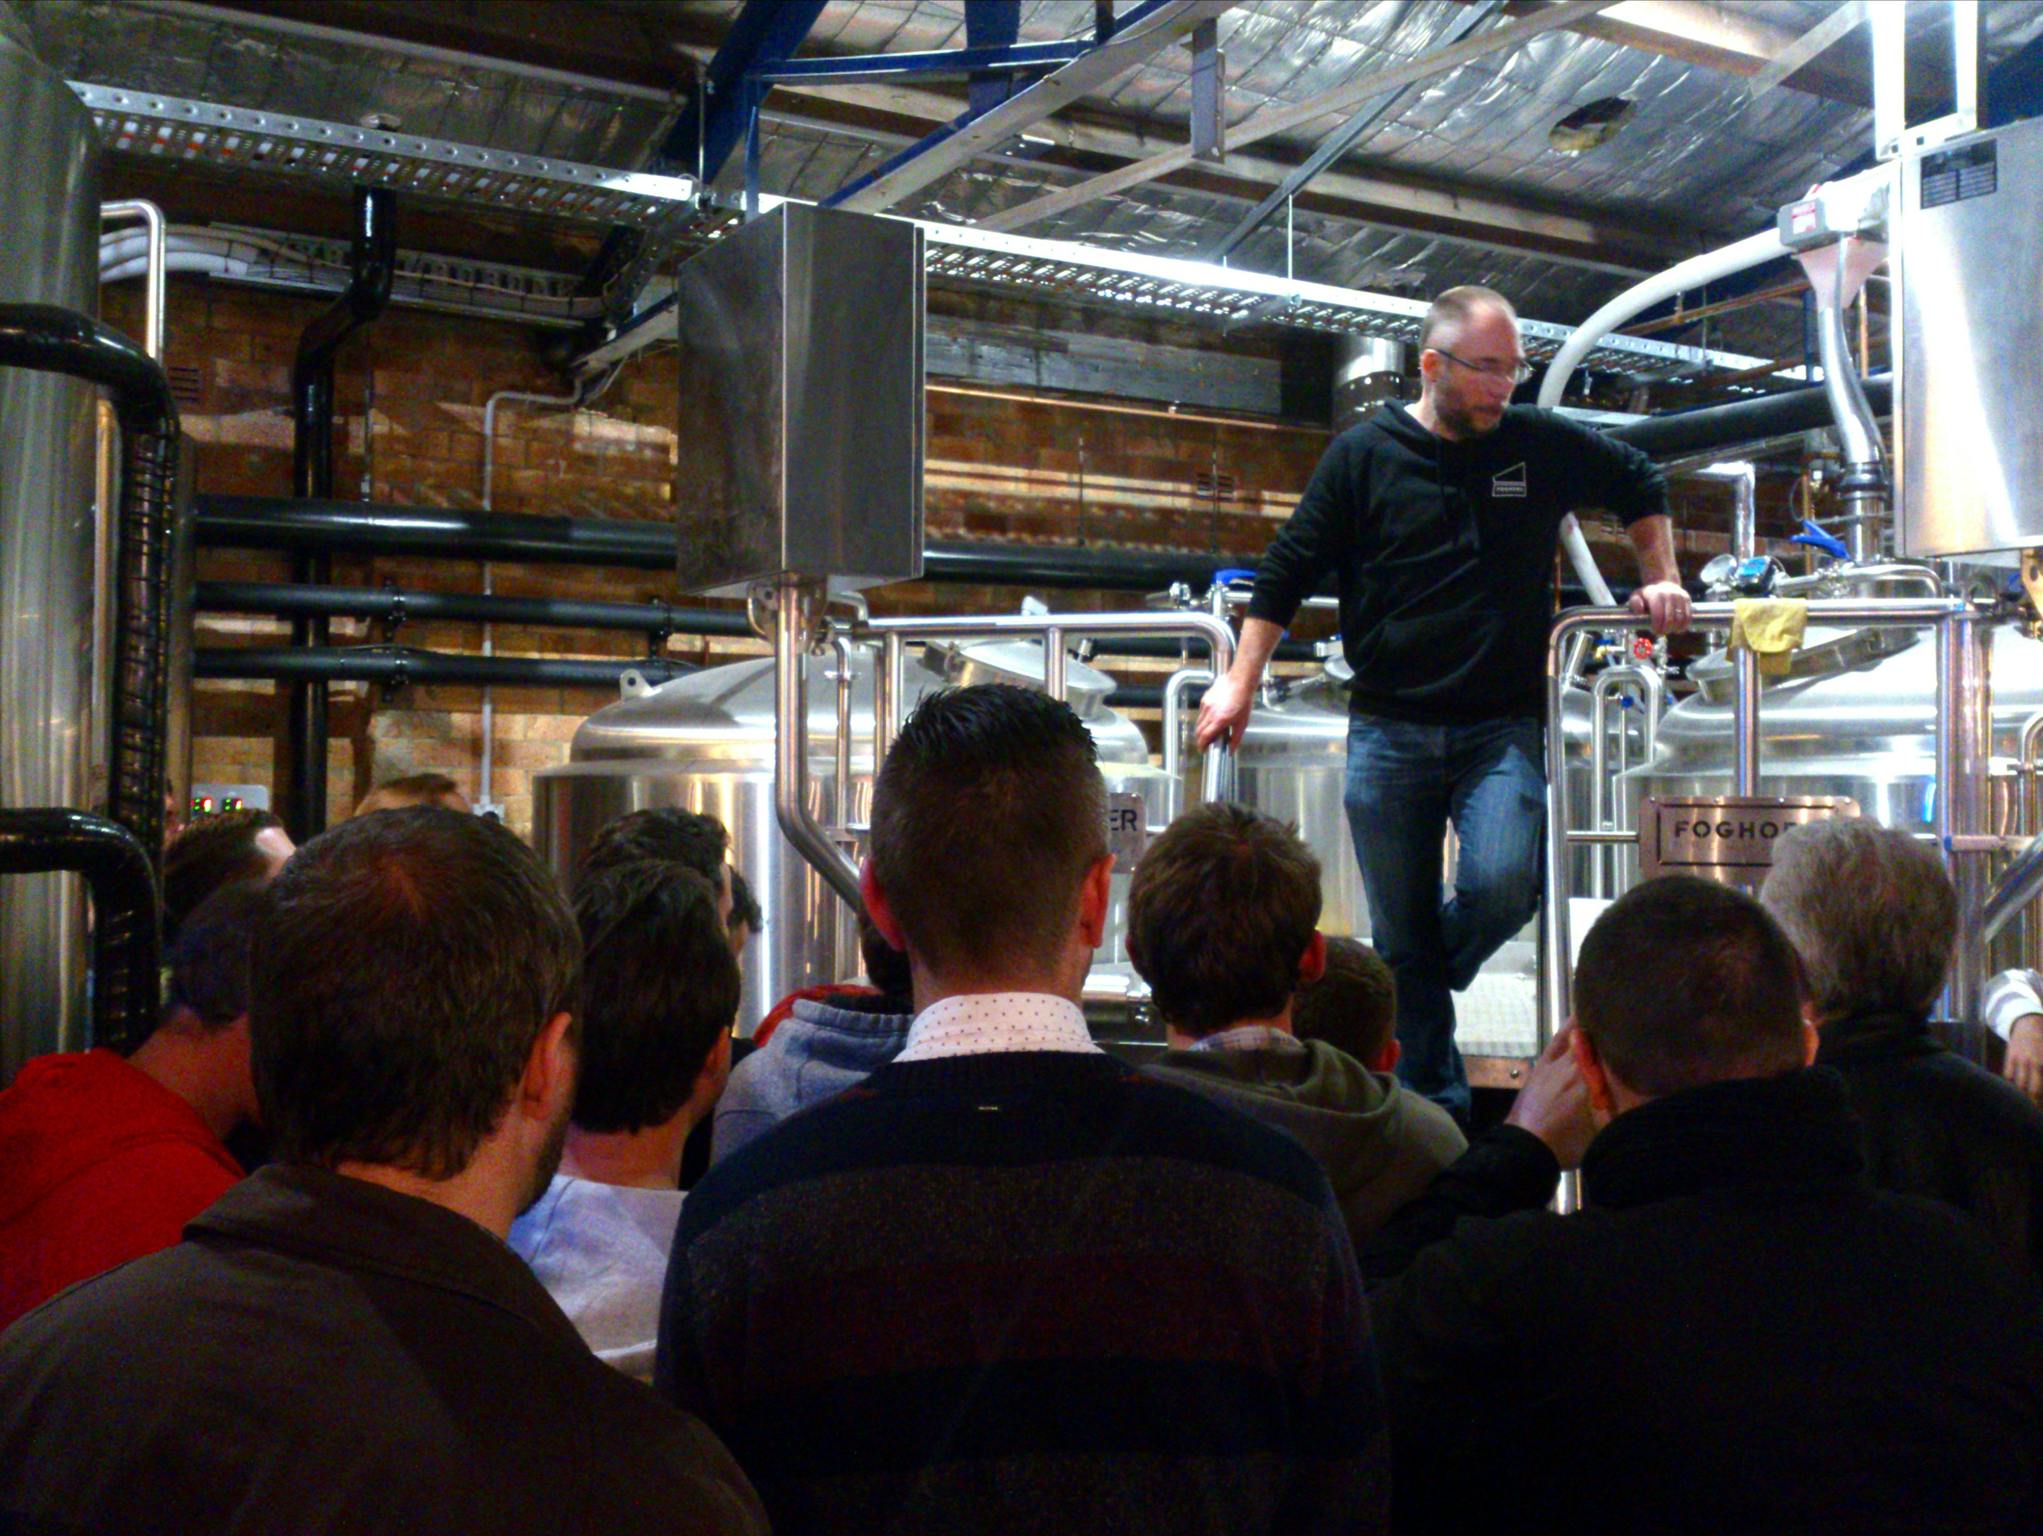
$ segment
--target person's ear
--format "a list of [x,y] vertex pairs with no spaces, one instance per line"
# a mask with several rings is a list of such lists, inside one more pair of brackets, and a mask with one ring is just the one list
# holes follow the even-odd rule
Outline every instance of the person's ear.
[[1585,1031],[1575,1026],[1572,1016],[1569,1021],[1571,1053],[1584,1082],[1593,1110],[1606,1120],[1616,1115],[1618,1111],[1607,1067],[1602,1062],[1594,1044]]
[[1387,1074],[1393,1073],[1402,1056],[1401,1042],[1393,1034],[1371,1060],[1365,1064],[1373,1071]]
[[1418,364],[1423,384],[1430,385],[1437,384],[1446,363],[1438,351],[1430,347],[1421,351]]
[[1817,1023],[1805,1013],[1802,1024],[1804,1066],[1811,1066],[1815,1064],[1820,1046],[1820,1034]]
[[1326,936],[1316,929],[1310,937],[1300,959],[1297,980],[1299,986],[1309,985],[1323,979],[1326,967]]
[[1111,885],[1114,866],[1114,856],[1107,854],[1094,861],[1087,871],[1080,889],[1079,918],[1080,932],[1088,948],[1096,950],[1102,941],[1111,904]]
[[553,1016],[535,1038],[519,1087],[518,1108],[525,1116],[551,1128],[571,1107],[574,1096],[578,1064],[571,1036],[572,1016],[564,1011]]
[[713,1105],[721,1095],[728,1081],[731,1069],[732,1031],[727,1028],[720,1032],[697,1075],[691,1096],[701,1106]]
[[902,930],[890,907],[886,894],[880,884],[871,859],[867,858],[861,861],[859,884],[861,897],[875,927],[891,948],[905,954],[908,948]]

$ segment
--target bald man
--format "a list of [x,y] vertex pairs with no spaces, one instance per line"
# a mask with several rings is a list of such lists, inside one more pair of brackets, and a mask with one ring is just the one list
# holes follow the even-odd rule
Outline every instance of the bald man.
[[[1467,988],[1485,960],[1537,912],[1544,813],[1543,682],[1556,538],[1561,518],[1576,509],[1605,508],[1624,520],[1644,578],[1630,603],[1662,633],[1687,627],[1690,601],[1678,578],[1663,480],[1642,453],[1549,412],[1508,404],[1529,373],[1511,304],[1485,287],[1447,290],[1429,309],[1420,338],[1421,399],[1410,409],[1392,402],[1333,441],[1292,516],[1262,559],[1234,665],[1204,696],[1197,740],[1240,742],[1264,668],[1299,605],[1331,570],[1338,580],[1344,653],[1353,673],[1345,801],[1368,902],[1373,943],[1396,974],[1401,1075],[1410,1086],[1465,1119],[1470,1094],[1454,1035],[1453,991]],[[1453,889],[1443,897],[1443,844],[1450,820],[1459,838]]]

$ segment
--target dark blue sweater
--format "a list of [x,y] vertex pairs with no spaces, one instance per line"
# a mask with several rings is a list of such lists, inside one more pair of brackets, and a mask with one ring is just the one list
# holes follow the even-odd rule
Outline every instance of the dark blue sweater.
[[1246,1118],[1094,1054],[1014,1053],[888,1064],[841,1097],[797,1115],[715,1167],[688,1198],[669,1271],[656,1384],[706,1417],[756,1482],[780,1536],[821,1532],[1343,1532],[1382,1530],[1388,1493],[1382,1406],[1366,1311],[1342,1221],[1322,1172],[1296,1144]]

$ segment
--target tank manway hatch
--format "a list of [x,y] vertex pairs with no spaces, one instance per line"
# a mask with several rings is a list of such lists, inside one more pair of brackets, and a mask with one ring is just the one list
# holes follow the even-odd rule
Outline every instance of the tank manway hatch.
[[2043,241],[2043,120],[2031,120],[1907,156],[1899,163],[1901,206],[1893,264],[1900,291],[1900,357],[1895,401],[1901,506],[1899,551],[1910,558],[1936,558],[2043,545]]
[[677,484],[680,585],[684,591],[741,596],[750,584],[788,575],[827,581],[834,591],[852,590],[920,576],[923,529],[924,382],[922,233],[912,222],[788,203],[730,232],[679,269],[676,293],[680,361]]

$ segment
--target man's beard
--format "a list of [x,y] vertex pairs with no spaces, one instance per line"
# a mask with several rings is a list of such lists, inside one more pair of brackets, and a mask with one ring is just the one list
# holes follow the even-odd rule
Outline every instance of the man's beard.
[[1497,429],[1501,422],[1501,408],[1495,417],[1486,421],[1480,420],[1469,410],[1440,401],[1436,405],[1436,413],[1441,421],[1453,431],[1457,437],[1463,439],[1483,436]]
[[533,1174],[533,1179],[520,1204],[519,1215],[531,1208],[546,1192],[561,1162],[571,1120],[571,1113],[563,1112],[554,1125],[550,1127]]

